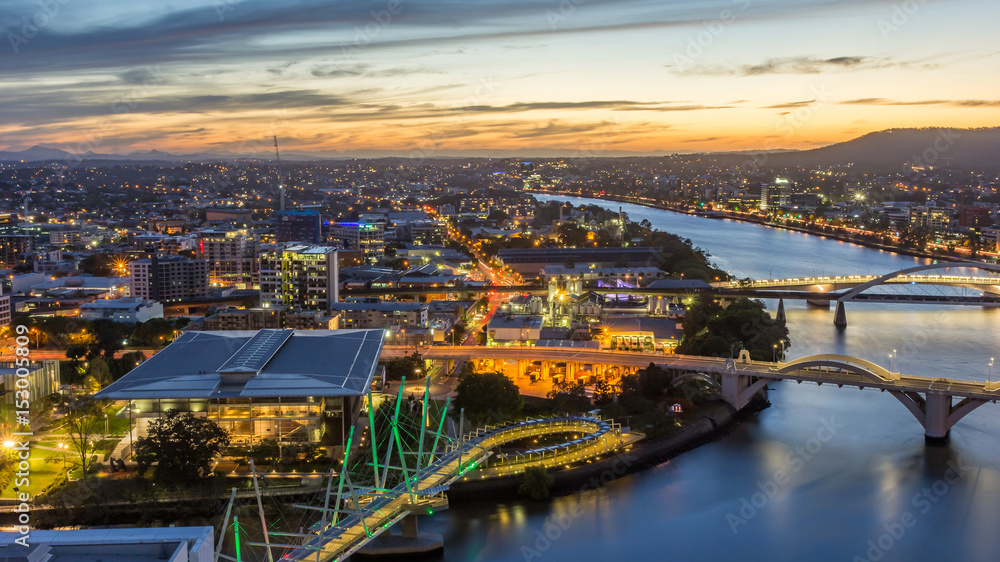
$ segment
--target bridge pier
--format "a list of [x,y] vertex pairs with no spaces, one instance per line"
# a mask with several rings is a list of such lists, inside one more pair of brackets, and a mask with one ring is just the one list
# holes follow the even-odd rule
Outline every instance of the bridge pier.
[[418,517],[416,513],[410,513],[399,522],[402,531],[401,535],[392,534],[391,529],[385,531],[360,548],[358,552],[366,557],[390,557],[394,559],[416,556],[422,556],[443,549],[443,537],[436,534],[418,531]]
[[732,371],[722,373],[721,378],[721,396],[723,400],[732,406],[737,410],[744,408],[752,399],[754,395],[775,379],[763,378],[758,378],[755,382],[752,377]]
[[838,300],[837,303],[834,319],[834,324],[837,328],[842,329],[846,328],[847,324],[846,311],[845,306],[843,301]]
[[953,405],[953,395],[940,392],[928,392],[923,396],[915,392],[905,392],[897,390],[888,391],[901,402],[909,410],[925,429],[925,439],[928,444],[941,444],[947,443],[951,427],[966,415],[987,401],[968,397]]
[[784,304],[783,299],[779,299],[778,305],[775,317],[777,323],[782,326],[786,325],[786,316]]

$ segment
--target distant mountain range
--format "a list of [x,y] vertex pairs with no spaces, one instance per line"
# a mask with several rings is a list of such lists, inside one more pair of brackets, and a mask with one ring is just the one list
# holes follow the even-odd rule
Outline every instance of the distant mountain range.
[[[767,167],[802,166],[819,166],[851,164],[864,169],[897,169],[906,163],[935,165],[969,169],[1000,169],[1000,127],[973,129],[893,129],[870,133],[855,139],[820,148],[802,151],[790,150],[768,151],[768,156],[762,164]],[[104,161],[142,163],[204,162],[239,159],[273,160],[273,152],[265,149],[254,154],[223,152],[203,152],[187,154],[173,154],[156,150],[119,154],[105,154],[90,152],[75,154],[59,149],[37,145],[20,152],[0,151],[0,161],[56,161],[73,163],[83,161]],[[428,158],[521,158],[652,156],[624,151],[582,151],[567,149],[498,150],[473,149],[475,150],[445,151],[423,155]],[[392,150],[367,150],[306,152],[290,150],[281,152],[282,159],[293,161],[313,161],[331,159],[408,157],[414,154]],[[743,157],[754,151],[738,153],[716,153],[720,159]],[[670,150],[655,154],[673,154]]]
[[870,169],[899,168],[905,164],[943,166],[966,169],[1000,169],[1000,127],[993,128],[963,129],[929,128],[923,129],[893,129],[870,133],[852,140],[812,150],[784,152],[768,155],[766,166],[817,166],[843,164],[853,164],[859,168]]

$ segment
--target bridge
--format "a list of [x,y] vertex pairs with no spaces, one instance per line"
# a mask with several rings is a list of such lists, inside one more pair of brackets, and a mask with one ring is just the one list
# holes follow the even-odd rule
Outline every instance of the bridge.
[[[876,389],[888,392],[903,404],[924,428],[926,438],[931,442],[947,439],[951,427],[967,414],[982,405],[1000,399],[1000,382],[921,377],[893,372],[868,360],[843,355],[814,355],[786,362],[751,361],[745,351],[740,360],[684,355],[569,348],[459,346],[457,347],[429,347],[423,355],[425,359],[450,361],[467,360],[489,360],[510,376],[522,377],[527,366],[532,363],[543,362],[541,373],[545,377],[544,363],[549,363],[549,373],[555,364],[565,364],[563,375],[570,380],[606,373],[610,367],[618,367],[623,372],[635,371],[652,363],[681,376],[686,373],[705,373],[719,382],[722,399],[738,410],[744,408],[755,394],[769,384],[783,380],[835,385],[839,388],[846,386],[861,389]],[[382,357],[391,357],[403,352],[385,348]]]
[[[974,262],[946,262],[922,265],[878,276],[829,276],[753,281],[749,282],[733,281],[716,284],[718,289],[747,296],[747,292],[757,297],[792,298],[804,298],[808,301],[826,306],[835,300],[838,304],[833,322],[840,327],[847,327],[845,302],[907,303],[984,306],[989,307],[1000,307],[1000,271],[1000,265],[996,265]],[[957,288],[975,291],[974,295],[939,292],[935,294],[897,294],[868,291],[876,286],[931,286]],[[994,273],[994,275],[951,275],[925,274],[925,272],[952,268],[973,269]],[[783,321],[784,313],[783,302],[779,302],[778,318]]]
[[[701,288],[601,287],[585,287],[584,290],[599,294],[624,294],[653,297],[685,298],[700,294],[710,294],[722,299],[746,297],[750,298],[799,299],[825,306],[836,301],[835,325],[843,327],[847,324],[844,303],[858,302],[961,305],[1000,307],[1000,265],[972,262],[943,262],[918,266],[882,275],[820,276],[752,281],[734,281],[718,282]],[[345,290],[344,295],[420,296],[448,294],[469,297],[490,293],[548,295],[549,287],[536,285],[514,286],[411,288],[359,289]],[[975,292],[975,294],[938,292],[931,294],[888,293],[869,290],[884,287],[945,287]],[[947,275],[924,273],[951,268],[975,269],[989,274],[975,275]],[[783,303],[779,303],[779,318],[784,314]]]
[[[610,454],[636,440],[635,436],[623,435],[618,423],[588,416],[570,416],[526,420],[494,427],[489,426],[452,438],[442,433],[450,400],[440,410],[436,431],[428,430],[432,422],[428,380],[416,428],[404,409],[403,384],[394,402],[390,398],[377,408],[372,393],[368,394],[368,427],[361,429],[360,447],[354,446],[355,428],[351,429],[340,473],[335,479],[332,471],[322,506],[298,505],[294,507],[322,514],[320,521],[310,528],[311,533],[267,531],[265,543],[249,542],[245,544],[267,549],[269,559],[274,559],[271,549],[286,549],[280,560],[321,561],[342,560],[368,545],[395,524],[402,523],[404,538],[412,541],[416,553],[426,547],[426,538],[417,532],[417,514],[428,514],[447,507],[446,491],[453,482],[475,469],[479,479],[521,473],[529,465],[551,467],[575,463]],[[536,437],[573,433],[564,443],[501,454],[491,461],[495,450],[503,445]],[[261,510],[261,527],[268,528]],[[271,543],[271,536],[288,543]],[[463,409],[458,427],[464,425]]]

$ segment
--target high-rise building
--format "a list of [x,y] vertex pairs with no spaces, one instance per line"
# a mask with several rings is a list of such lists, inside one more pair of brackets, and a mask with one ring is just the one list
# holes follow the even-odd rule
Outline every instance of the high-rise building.
[[327,246],[297,245],[287,245],[262,253],[261,257],[260,274],[261,306],[284,306],[294,310],[326,310],[334,303],[338,301],[338,289],[339,275],[337,249]]
[[331,245],[339,249],[361,251],[368,263],[374,263],[385,255],[385,237],[383,225],[378,223],[348,223],[342,222],[329,225],[328,240]]
[[208,297],[208,261],[203,259],[191,259],[179,256],[163,256],[155,255],[150,258],[135,260],[129,263],[131,296],[162,302],[171,302]]
[[26,261],[35,248],[35,238],[19,226],[19,221],[17,213],[1,213],[0,218],[0,268],[11,269]]
[[209,283],[215,286],[234,286],[240,289],[249,289],[259,284],[259,263],[260,247],[255,238],[244,230],[202,230],[199,235],[195,250],[198,258],[206,259],[208,263]]
[[321,217],[318,211],[279,211],[277,215],[277,239],[278,243],[295,242],[306,244],[316,244],[320,242],[321,234]]
[[776,178],[771,184],[763,184],[761,188],[760,210],[776,209],[790,206],[791,200],[792,185],[788,179],[784,178]]

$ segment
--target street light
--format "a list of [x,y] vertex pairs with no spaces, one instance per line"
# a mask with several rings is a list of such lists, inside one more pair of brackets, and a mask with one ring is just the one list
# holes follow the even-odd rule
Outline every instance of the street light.
[[988,383],[991,383],[992,376],[994,363],[995,358],[990,358],[989,366]]
[[[65,450],[69,448],[68,447],[65,443],[61,442],[57,443],[57,448],[61,450]],[[66,453],[62,452],[61,457],[63,462],[64,468],[64,472],[66,468]]]
[[772,362],[776,362],[776,356],[777,344],[773,344],[772,349]]

